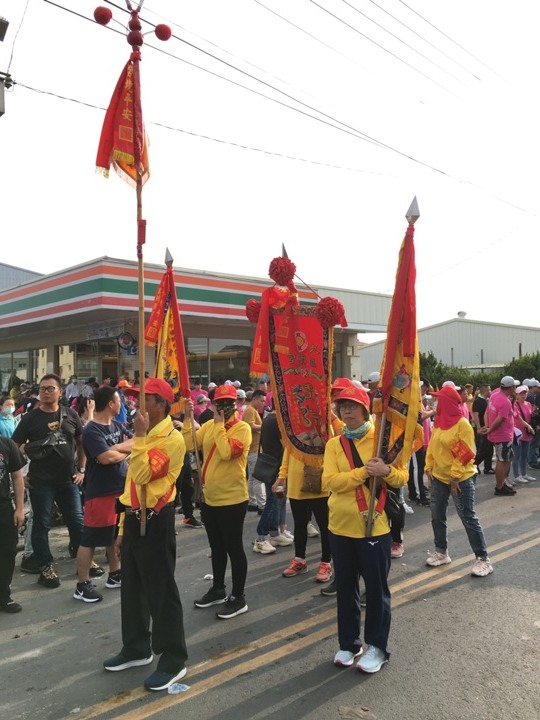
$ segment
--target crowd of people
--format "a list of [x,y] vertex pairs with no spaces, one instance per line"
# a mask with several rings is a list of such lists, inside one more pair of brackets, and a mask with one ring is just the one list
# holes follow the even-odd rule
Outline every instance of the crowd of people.
[[[174,577],[176,557],[175,512],[182,512],[184,525],[205,530],[211,554],[213,586],[193,603],[202,610],[217,605],[216,618],[227,621],[247,612],[248,560],[245,549],[244,522],[249,510],[259,514],[252,552],[270,556],[281,546],[295,551],[281,575],[286,579],[307,573],[307,536],[318,536],[322,553],[313,579],[322,585],[321,594],[336,597],[339,647],[333,663],[374,674],[388,661],[391,606],[388,580],[392,559],[403,556],[405,516],[414,504],[431,512],[434,546],[425,563],[432,568],[448,564],[447,511],[451,496],[475,557],[470,574],[484,578],[493,572],[482,527],[475,509],[476,474],[495,475],[495,496],[512,497],[518,485],[534,481],[527,468],[539,468],[540,382],[532,378],[521,382],[505,375],[497,388],[457,386],[450,380],[435,391],[426,379],[421,380],[423,443],[405,467],[399,457],[390,465],[374,455],[373,399],[381,376],[374,371],[365,383],[338,377],[329,389],[332,406],[331,438],[325,448],[323,468],[309,468],[285,447],[266,380],[245,387],[238,381],[194,385],[179,417],[170,415],[174,394],[166,381],[148,377],[144,386],[144,414],[138,409],[140,389],[127,378],[79,383],[74,375],[65,389],[57,374],[44,374],[37,387],[0,397],[0,610],[11,613],[22,611],[10,593],[19,530],[26,524],[25,549],[20,569],[38,575],[38,583],[50,590],[61,586],[48,540],[56,507],[68,528],[70,553],[76,558],[78,576],[72,598],[92,604],[104,598],[92,582],[106,573],[94,560],[95,548],[105,548],[109,569],[104,588],[121,592],[122,649],[103,664],[109,672],[152,663],[154,653],[161,655],[156,669],[144,683],[149,690],[163,690],[185,675],[187,654],[181,602]],[[368,510],[375,487],[373,526],[368,533]],[[363,652],[360,608],[365,607]],[[287,509],[292,514],[292,532],[287,526]],[[227,590],[227,565],[231,572],[231,590]],[[200,483],[202,492],[196,494],[194,479]]]

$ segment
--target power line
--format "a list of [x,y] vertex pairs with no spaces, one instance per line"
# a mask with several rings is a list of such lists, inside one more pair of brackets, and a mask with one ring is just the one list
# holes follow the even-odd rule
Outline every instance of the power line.
[[421,75],[445,91],[455,96],[453,92],[416,67],[383,46],[355,27],[314,0],[308,0],[315,6],[352,30],[376,46],[384,52],[390,55],[417,73]]
[[412,33],[440,53],[467,73],[472,75],[476,80],[481,81],[481,78],[475,74],[469,69],[464,66],[457,61],[434,44],[428,40],[419,33],[391,13],[373,0],[368,0],[374,5]]
[[[243,144],[218,138],[162,123],[157,121],[145,120],[145,124],[158,127],[190,136],[241,149],[248,150],[267,155],[319,166],[363,174],[381,176],[389,176],[388,174],[314,160],[309,158],[294,156],[253,146]],[[18,81],[14,85],[36,93],[50,96],[51,97],[105,112],[107,108],[78,99],[50,91],[33,87]]]
[[[266,95],[226,77],[181,58],[158,47],[148,44],[147,46],[176,60],[182,62],[251,92],[257,95],[280,105],[311,119],[363,141],[388,150],[417,164],[460,183],[475,186],[472,182],[462,180],[433,165],[418,159],[351,126],[299,100],[279,89],[205,50],[173,34],[174,38],[212,58],[289,98],[295,102],[320,114],[323,118],[314,116],[302,109],[291,106],[284,102]],[[93,19],[84,16],[49,0],[44,1],[48,3],[93,23]],[[498,200],[503,203],[528,214],[536,214],[511,202],[492,194]],[[105,0],[108,4],[126,12],[110,0]],[[333,124],[329,120],[339,123],[344,127],[339,127]],[[146,21],[151,26],[156,27],[153,23]],[[106,29],[110,29],[116,32],[120,32],[106,26]],[[325,121],[324,117],[330,119]]]
[[13,58],[14,54],[15,44],[20,31],[24,21],[29,4],[30,0],[27,0],[18,28],[15,34],[12,46],[10,58],[7,69],[7,73],[9,76],[9,72]]
[[416,15],[425,22],[447,39],[476,61],[485,67],[500,78],[504,80],[498,73],[485,63],[470,52],[464,47],[440,29],[411,7],[404,2],[404,0],[397,0],[410,11]]
[[424,59],[460,83],[464,85],[466,84],[456,76],[427,56],[395,34],[360,10],[346,0],[342,0],[343,3],[374,24],[392,37],[400,42]]

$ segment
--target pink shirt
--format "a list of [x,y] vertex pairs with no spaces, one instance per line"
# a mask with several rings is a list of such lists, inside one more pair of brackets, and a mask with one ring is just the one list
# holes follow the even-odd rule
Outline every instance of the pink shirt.
[[514,435],[514,415],[512,405],[509,398],[501,391],[492,393],[489,399],[486,413],[488,418],[487,423],[488,427],[491,427],[497,417],[502,417],[503,421],[494,431],[488,433],[488,440],[493,443],[512,442]]
[[523,432],[522,441],[527,442],[531,441],[533,437],[524,427],[523,421],[530,425],[532,414],[532,405],[527,401],[520,403],[517,399],[514,405],[514,415],[515,425]]

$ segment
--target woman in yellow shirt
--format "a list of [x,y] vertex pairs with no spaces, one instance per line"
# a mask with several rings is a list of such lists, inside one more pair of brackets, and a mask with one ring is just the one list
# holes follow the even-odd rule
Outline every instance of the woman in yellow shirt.
[[389,658],[387,645],[391,619],[390,593],[387,580],[391,562],[390,552],[392,541],[389,523],[384,507],[385,487],[383,483],[380,500],[377,502],[371,537],[366,536],[367,513],[370,502],[369,477],[381,478],[390,486],[397,488],[404,486],[408,480],[408,470],[398,461],[395,466],[387,465],[381,458],[373,457],[374,429],[369,412],[369,397],[365,389],[354,387],[342,390],[337,399],[340,417],[345,424],[340,435],[330,439],[325,448],[323,477],[324,485],[329,491],[329,534],[336,579],[339,651],[335,654],[334,663],[340,666],[350,667],[363,652],[360,631],[361,608],[360,603],[359,576],[363,577],[366,589],[366,610],[364,633],[367,651],[357,662],[357,668],[368,673],[376,673]]
[[438,392],[431,393],[438,399],[434,428],[427,451],[425,469],[429,485],[432,489],[431,498],[431,511],[435,550],[428,554],[427,565],[434,567],[450,563],[451,559],[447,551],[447,511],[450,494],[452,495],[457,512],[466,530],[471,547],[476,557],[471,574],[482,578],[494,571],[489,559],[483,531],[475,510],[475,493],[476,477],[474,431],[469,421],[463,417],[461,396],[452,386],[445,386]]

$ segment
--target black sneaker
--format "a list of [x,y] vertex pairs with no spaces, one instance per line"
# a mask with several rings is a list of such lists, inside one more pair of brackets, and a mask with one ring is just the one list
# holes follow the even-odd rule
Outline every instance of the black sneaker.
[[6,601],[0,602],[0,611],[5,612],[11,614],[19,613],[22,609],[21,605],[10,598],[9,597]]
[[494,494],[498,496],[512,496],[516,495],[516,491],[512,488],[510,488],[506,483],[501,487],[503,488],[495,488],[495,492]]
[[121,587],[121,569],[112,573],[109,573],[108,578],[105,584],[105,587],[110,589],[119,588]]
[[58,588],[60,585],[60,580],[52,564],[49,564],[42,570],[38,578],[37,582],[47,588]]
[[185,667],[176,673],[168,673],[157,670],[144,681],[145,688],[152,691],[160,691],[166,689],[186,675],[187,670]]
[[48,566],[38,563],[33,555],[30,555],[22,558],[20,566],[21,570],[28,573],[33,574],[39,574]]
[[100,566],[96,564],[95,564],[90,567],[89,574],[91,578],[98,578],[104,575],[105,574],[105,570]]
[[194,517],[185,517],[182,521],[182,525],[185,526],[195,528],[199,528],[203,527],[203,526],[202,522],[198,520]]
[[121,671],[133,667],[145,666],[153,662],[153,655],[151,654],[145,658],[129,659],[121,654],[119,654],[103,662],[104,669],[110,671]]
[[246,603],[244,595],[237,597],[230,595],[224,604],[222,610],[216,613],[216,617],[220,619],[229,619],[235,617],[248,611],[248,607]]
[[321,595],[331,597],[331,596],[335,596],[337,595],[337,591],[336,582],[334,579],[331,583],[324,587],[320,590]]
[[227,597],[225,588],[219,589],[215,589],[212,587],[203,597],[198,600],[194,601],[194,606],[200,608],[204,608],[209,607],[213,605],[226,603]]
[[419,506],[424,507],[430,507],[430,500],[427,498],[420,498],[416,500],[416,504]]
[[73,595],[73,599],[80,600],[86,603],[92,603],[101,601],[104,597],[96,591],[94,587],[90,581],[86,581],[77,583],[76,589]]

